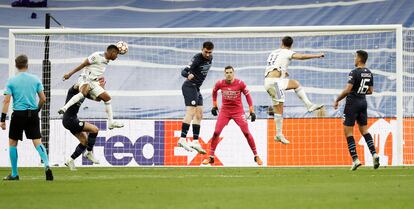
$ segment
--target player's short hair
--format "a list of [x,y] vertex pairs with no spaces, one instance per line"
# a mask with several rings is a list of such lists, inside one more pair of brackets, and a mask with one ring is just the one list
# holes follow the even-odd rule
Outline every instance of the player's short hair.
[[15,65],[17,69],[21,69],[29,67],[28,66],[28,57],[26,55],[22,54],[15,58]]
[[112,44],[107,47],[107,51],[109,51],[114,50],[119,52],[119,50],[117,46]]
[[225,72],[227,69],[232,69],[233,73],[234,72],[234,68],[233,67],[229,65],[230,66],[226,66],[224,69]]
[[361,59],[361,63],[362,62],[365,64],[368,58],[368,53],[366,51],[362,50],[357,50],[359,51],[356,51],[357,56]]
[[293,43],[293,38],[289,36],[284,36],[286,37],[283,37],[282,41],[283,45],[287,47],[291,47]]
[[203,43],[203,48],[207,48],[205,49],[210,50],[214,49],[214,45],[211,41],[207,41]]

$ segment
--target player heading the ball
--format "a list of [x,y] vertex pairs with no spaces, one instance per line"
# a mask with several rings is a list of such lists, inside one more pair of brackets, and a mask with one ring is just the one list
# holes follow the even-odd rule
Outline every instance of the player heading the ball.
[[77,103],[84,98],[89,94],[93,99],[98,98],[104,101],[105,105],[105,109],[108,117],[109,129],[118,128],[124,127],[122,126],[124,125],[113,120],[113,115],[111,101],[111,97],[106,90],[99,85],[99,79],[102,79],[107,66],[109,62],[115,60],[122,50],[126,53],[125,49],[121,49],[120,49],[115,45],[108,45],[106,52],[95,52],[88,57],[84,62],[74,69],[63,76],[63,80],[67,80],[74,74],[82,69],[84,70],[79,77],[76,85],[78,86],[80,92],[71,98],[63,107],[59,109],[58,114],[64,114],[67,109],[73,105]]

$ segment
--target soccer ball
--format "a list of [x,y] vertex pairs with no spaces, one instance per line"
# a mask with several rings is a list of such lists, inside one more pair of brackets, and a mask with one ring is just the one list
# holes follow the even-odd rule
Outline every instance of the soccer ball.
[[122,55],[127,53],[128,51],[128,46],[126,42],[122,41],[118,41],[116,44],[116,46],[117,46],[119,50],[119,54],[121,54]]

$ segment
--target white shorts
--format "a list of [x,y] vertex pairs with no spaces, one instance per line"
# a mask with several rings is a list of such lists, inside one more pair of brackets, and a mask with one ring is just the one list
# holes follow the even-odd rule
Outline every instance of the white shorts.
[[80,89],[80,87],[85,84],[88,84],[90,87],[89,95],[90,95],[92,99],[96,99],[99,95],[105,92],[105,89],[104,89],[100,86],[98,81],[96,80],[92,80],[87,77],[87,76],[82,75],[78,78],[78,82],[77,85],[78,85]]
[[272,101],[273,105],[277,105],[280,103],[284,103],[285,101],[285,90],[287,89],[289,81],[289,79],[283,78],[265,78],[265,82],[264,85],[266,90],[272,99]]

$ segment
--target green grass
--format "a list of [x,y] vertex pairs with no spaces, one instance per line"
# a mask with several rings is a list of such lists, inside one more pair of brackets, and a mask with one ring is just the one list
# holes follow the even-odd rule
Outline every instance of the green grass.
[[[251,209],[262,208],[315,208],[320,209],[331,208],[414,208],[414,167],[381,168],[377,171],[370,168],[362,168],[353,173],[346,168],[207,168],[81,168],[77,171],[71,172],[65,168],[54,168],[55,182],[45,182],[42,168],[23,168],[19,169],[21,180],[17,182],[1,182],[0,191],[0,208],[4,209],[17,208],[21,209],[28,208],[51,208],[55,209],[64,208],[110,209],[155,208],[165,209],[172,208],[202,208],[225,209],[234,208],[240,209],[247,208]],[[5,175],[10,172],[8,168],[0,168],[0,173]]]

